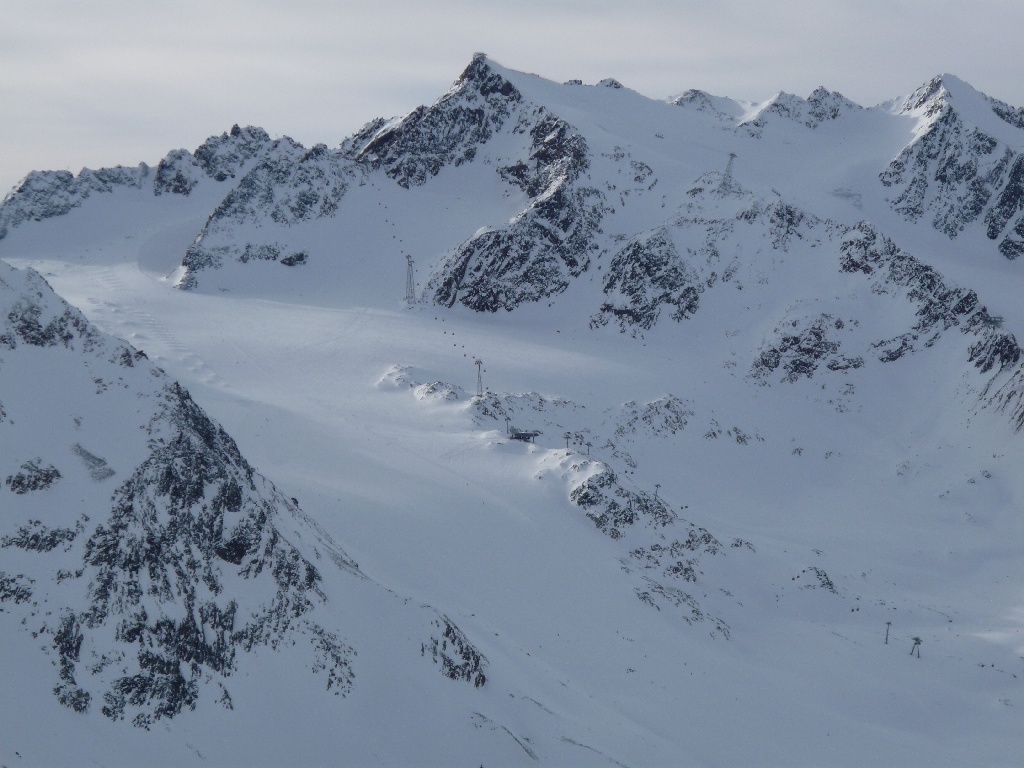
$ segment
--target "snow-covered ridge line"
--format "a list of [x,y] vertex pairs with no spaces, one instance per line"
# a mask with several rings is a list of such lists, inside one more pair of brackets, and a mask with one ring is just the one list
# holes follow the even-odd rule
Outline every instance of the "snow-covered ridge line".
[[155,169],[143,163],[134,168],[116,167],[96,170],[82,169],[77,176],[68,171],[32,171],[6,196],[0,206],[0,240],[12,229],[28,221],[38,221],[65,214],[81,206],[91,195],[108,194],[118,189],[149,189],[155,197],[164,194],[187,196],[201,183],[225,182],[235,178],[256,157],[271,145],[270,137],[260,128],[235,126],[230,131],[208,139],[193,152],[182,149],[171,150]]

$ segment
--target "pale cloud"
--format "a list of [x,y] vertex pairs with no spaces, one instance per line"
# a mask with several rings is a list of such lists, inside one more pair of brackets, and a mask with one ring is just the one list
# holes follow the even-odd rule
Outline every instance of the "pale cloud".
[[23,3],[0,0],[4,23],[0,29],[0,186],[6,190],[30,169],[155,162],[172,147],[192,147],[236,122],[262,125],[272,134],[287,134],[307,144],[319,141],[334,145],[371,118],[401,114],[441,96],[478,50],[506,65],[557,80],[614,78],[650,97],[663,98],[691,87],[743,99],[763,100],[781,89],[805,95],[821,84],[867,106],[907,93],[935,74],[950,70],[990,95],[1024,105],[1024,84],[1018,79],[1018,31],[1024,27],[1024,4],[1002,0],[778,0],[632,0],[518,0],[463,0],[350,2],[251,0],[153,2],[46,0]]

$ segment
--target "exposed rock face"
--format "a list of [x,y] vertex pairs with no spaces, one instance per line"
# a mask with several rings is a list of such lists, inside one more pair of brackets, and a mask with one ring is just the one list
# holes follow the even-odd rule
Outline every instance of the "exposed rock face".
[[[628,242],[612,259],[603,282],[603,290],[608,298],[591,319],[592,326],[602,326],[614,321],[621,331],[639,335],[651,329],[660,319],[662,307],[671,309],[670,318],[681,323],[699,310],[702,294],[718,285],[731,283],[739,287],[757,266],[751,259],[742,260],[732,251],[753,240],[759,244],[759,252],[788,251],[791,243],[816,236],[822,228],[821,221],[781,201],[764,203],[734,184],[724,190],[721,174],[711,173],[701,177],[687,194],[692,200],[665,224]],[[758,233],[749,239],[750,231]]]
[[[431,657],[435,664],[439,664],[443,675],[452,680],[469,682],[475,687],[480,688],[486,684],[486,676],[484,672],[486,660],[468,640],[462,632],[444,615],[433,622],[439,633],[432,636],[430,642]],[[426,646],[421,650],[425,653]]]
[[[614,539],[629,543],[630,549],[622,561],[624,569],[640,573],[640,585],[634,590],[640,600],[660,610],[664,607],[680,611],[683,619],[690,624],[708,622],[720,637],[729,638],[730,630],[726,622],[707,613],[693,591],[701,586],[701,558],[723,556],[727,549],[707,530],[683,519],[662,500],[645,492],[628,489],[615,472],[601,462],[582,459],[567,464],[571,501],[582,509],[599,530]],[[747,542],[737,539],[733,546],[754,550]]]
[[687,109],[704,113],[713,117],[725,126],[733,127],[742,108],[738,103],[723,97],[715,97],[702,90],[696,89],[690,89],[670,100],[671,104]]
[[829,339],[829,334],[843,327],[842,321],[827,315],[821,315],[804,328],[794,328],[796,333],[783,333],[778,344],[764,349],[753,367],[752,376],[763,379],[780,368],[785,380],[791,382],[801,377],[811,378],[820,365],[825,364],[830,370],[842,370],[863,366],[863,358],[849,359],[837,354],[841,343]]
[[236,123],[229,132],[208,139],[193,152],[197,165],[211,178],[219,182],[235,178],[248,163],[259,158],[268,152],[273,143],[269,136],[262,128],[250,126],[241,129]]
[[[911,95],[900,108],[900,113],[920,115],[924,123],[918,135],[892,162],[880,176],[883,185],[890,189],[889,203],[911,222],[929,215],[932,226],[954,239],[975,220],[983,222],[987,238],[998,241],[999,252],[1011,260],[1024,253],[1024,159],[1013,145],[973,125],[961,111],[942,77],[937,77]],[[999,101],[978,95],[997,117],[1012,129],[1021,130],[1020,112]],[[970,90],[968,85],[956,82],[953,86],[962,91]]]
[[1016,428],[1021,429],[1021,349],[1013,334],[1001,328],[999,319],[991,316],[974,291],[954,285],[935,270],[901,249],[867,223],[837,230],[828,240],[838,246],[838,268],[843,272],[868,278],[862,290],[908,304],[913,310],[913,321],[904,327],[887,326],[888,335],[867,337],[857,328],[868,318],[844,317],[829,313],[814,315],[795,311],[781,321],[751,367],[750,377],[765,383],[778,376],[788,383],[820,374],[845,373],[872,363],[891,363],[932,347],[952,329],[961,331],[952,340],[962,348],[965,362],[973,367],[978,377],[969,388],[977,398],[975,405],[1011,410]]
[[681,321],[697,311],[700,295],[705,287],[694,269],[686,264],[678,252],[667,228],[662,227],[654,232],[634,239],[613,257],[604,281],[604,292],[613,298],[601,306],[600,313],[594,319],[597,324],[605,324],[613,317],[622,331],[634,329],[650,330],[658,320],[663,304],[672,307],[671,319]]
[[39,347],[62,346],[69,349],[79,349],[84,352],[92,352],[97,348],[99,335],[78,310],[66,305],[59,307],[60,312],[47,312],[48,304],[42,300],[50,288],[36,272],[29,272],[25,279],[25,292],[13,300],[6,308],[4,329],[0,336],[0,347],[10,350],[16,349],[19,343]]
[[5,478],[5,485],[12,491],[18,494],[22,494],[47,488],[61,477],[59,470],[52,466],[40,466],[42,461],[39,457],[23,464],[20,472]]
[[292,140],[285,138],[274,142],[267,151],[267,157],[248,172],[213,212],[203,230],[186,252],[182,263],[188,271],[178,286],[187,289],[196,287],[198,271],[218,268],[226,258],[244,262],[252,260],[279,261],[287,267],[307,263],[309,252],[292,249],[278,242],[239,242],[236,229],[268,219],[283,228],[316,218],[333,216],[349,185],[359,173],[350,160],[320,144],[307,151]]
[[358,158],[374,168],[383,168],[386,174],[404,187],[421,185],[447,165],[460,165],[473,160],[480,145],[488,141],[506,122],[523,97],[512,84],[491,69],[483,55],[477,55],[447,94],[431,107],[420,107],[399,122],[376,134],[359,153]]
[[[121,666],[103,677],[103,713],[117,719],[141,707],[135,718],[137,725],[194,706],[203,677],[231,675],[236,655],[261,643],[275,647],[294,634],[304,635],[320,652],[328,674],[327,688],[344,695],[351,683],[350,648],[305,617],[324,598],[317,569],[280,535],[271,521],[289,504],[243,460],[232,440],[206,417],[183,390],[173,383],[163,393],[162,409],[150,423],[153,453],[114,494],[111,517],[94,528],[84,545],[84,577],[89,583],[90,609],[66,620],[77,636],[91,640],[102,627],[115,626],[115,640],[129,645]],[[248,601],[238,593],[239,579],[265,581],[269,601]],[[71,661],[62,656],[74,684],[78,652]]]
[[335,152],[321,146],[307,152],[297,145],[276,145],[268,158],[249,172],[216,210],[184,259],[187,273],[178,285],[185,289],[197,287],[200,271],[217,268],[227,260],[273,260],[288,264],[302,263],[282,245],[282,235],[266,234],[261,242],[250,242],[252,235],[238,236],[239,230],[260,221],[287,227],[314,219],[333,216],[351,184],[377,172],[406,189],[426,185],[444,168],[475,162],[498,134],[524,146],[520,157],[506,158],[495,169],[502,179],[528,197],[527,207],[504,226],[485,230],[457,246],[434,268],[427,281],[427,292],[435,302],[451,306],[457,302],[479,311],[511,310],[523,302],[534,302],[564,291],[571,281],[586,271],[599,247],[596,238],[605,209],[603,193],[581,183],[590,163],[588,145],[575,128],[543,107],[526,101],[518,89],[483,56],[478,54],[446,95],[429,107],[421,107],[399,120],[371,122]]
[[665,437],[676,434],[686,428],[695,415],[692,403],[671,394],[641,405],[635,401],[629,401],[622,406],[621,412],[616,418],[615,436],[622,438],[627,438],[638,433],[652,436]]
[[188,196],[198,184],[203,175],[203,171],[195,157],[185,149],[177,149],[170,152],[157,166],[153,189],[156,196],[166,193]]
[[153,190],[155,195],[166,193],[187,196],[205,177],[220,183],[235,178],[243,169],[270,150],[273,142],[263,129],[250,126],[241,129],[236,123],[230,131],[208,139],[192,153],[183,149],[173,150],[157,166]]
[[[89,381],[97,372],[111,384],[85,395],[123,402],[134,418],[142,401],[153,408],[143,425],[149,445],[138,466],[126,473],[106,505],[89,507],[89,514],[48,512],[53,521],[5,519],[0,548],[26,554],[6,561],[26,567],[26,573],[4,575],[3,603],[24,604],[34,597],[28,615],[37,634],[49,637],[60,666],[54,693],[63,704],[82,713],[94,708],[115,719],[129,717],[139,727],[193,708],[202,691],[214,686],[230,702],[222,682],[236,669],[236,656],[262,644],[277,648],[285,641],[305,640],[326,676],[326,688],[343,695],[352,684],[351,647],[309,617],[314,608],[325,601],[318,569],[282,536],[274,522],[280,516],[301,514],[246,462],[233,441],[198,408],[186,391],[147,363],[141,354],[103,336],[76,311],[59,300],[37,274],[4,268],[0,276],[0,350],[9,392],[19,403],[21,371],[42,358],[22,351],[35,348],[47,355],[48,370],[86,368],[85,375],[65,373],[67,398],[80,397],[75,381]],[[53,494],[57,480],[76,474],[37,457],[26,462],[4,484],[17,495]],[[54,448],[54,455],[78,456],[93,481],[102,482],[116,474],[103,460],[76,442],[66,453]],[[8,445],[19,445],[18,430],[48,429],[21,412],[6,429]],[[355,565],[334,549],[335,562],[355,573]]]
[[[1013,369],[1020,363],[1022,352],[1013,335],[1001,329],[979,300],[975,292],[949,283],[938,272],[899,248],[868,225],[862,224],[848,232],[841,246],[841,269],[845,272],[859,272],[871,277],[871,290],[876,293],[902,296],[914,305],[917,322],[899,339],[910,347],[922,337],[924,346],[930,346],[943,331],[957,327],[970,338],[969,360],[979,372],[993,377]],[[890,352],[882,354],[883,362],[898,358]]]
[[[589,267],[591,255],[600,248],[595,241],[604,211],[603,195],[596,189],[579,183],[589,164],[589,150],[584,139],[570,124],[538,106],[524,103],[521,94],[504,78],[492,70],[483,57],[476,57],[450,94],[413,121],[408,129],[396,129],[384,137],[401,136],[402,140],[388,138],[383,147],[409,147],[409,142],[424,141],[420,130],[430,125],[445,124],[447,138],[439,149],[425,152],[430,164],[381,160],[390,170],[408,166],[417,170],[398,174],[399,183],[420,183],[444,163],[458,164],[475,157],[476,147],[501,128],[530,137],[526,156],[497,169],[503,179],[529,196],[528,207],[502,228],[481,232],[455,249],[434,272],[427,285],[437,303],[451,306],[458,302],[477,311],[511,310],[523,302],[534,302],[562,291]],[[381,152],[372,143],[363,156]]]
[[151,174],[151,169],[144,163],[135,168],[116,167],[97,170],[84,169],[77,177],[68,171],[34,171],[28,174],[17,187],[4,198],[0,213],[0,239],[7,235],[8,231],[27,221],[38,221],[66,214],[82,205],[91,195],[108,193],[119,187],[140,189]]

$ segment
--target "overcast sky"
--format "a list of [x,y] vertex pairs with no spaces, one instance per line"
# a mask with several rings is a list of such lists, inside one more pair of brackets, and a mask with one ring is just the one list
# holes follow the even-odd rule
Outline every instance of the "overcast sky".
[[478,50],[506,66],[560,81],[578,77],[588,84],[610,76],[646,95],[661,99],[691,88],[758,102],[783,89],[804,96],[821,84],[867,106],[907,93],[937,74],[951,71],[989,95],[1024,106],[1021,37],[1024,26],[1024,3],[1019,0],[475,0],[173,0],[0,0],[0,196],[30,170],[154,164],[172,148],[191,148],[237,123],[263,126],[272,136],[288,135],[307,145],[323,142],[333,146],[373,117],[401,114],[441,96]]

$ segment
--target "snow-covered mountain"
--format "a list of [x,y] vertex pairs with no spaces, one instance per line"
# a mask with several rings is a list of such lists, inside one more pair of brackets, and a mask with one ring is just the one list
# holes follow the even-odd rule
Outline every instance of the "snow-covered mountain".
[[896,210],[912,221],[929,216],[931,225],[953,239],[970,224],[983,223],[986,238],[998,242],[998,251],[1009,260],[1024,254],[1024,158],[1020,154],[1021,138],[1024,133],[1024,109],[1016,108],[986,96],[952,75],[941,75],[914,92],[898,106],[896,113],[916,118],[915,139],[893,160],[881,177],[884,185],[891,189],[888,199]]
[[[1017,256],[1024,245],[1021,112],[945,74],[907,96],[867,109],[826,88],[751,104],[692,90],[667,101],[650,100],[614,81],[556,83],[508,69],[479,53],[441,99],[402,117],[376,119],[337,146],[306,147],[244,127],[168,156],[157,168],[31,174],[0,205],[0,258],[28,271],[3,267],[0,372],[3,633],[13,648],[4,669],[35,692],[5,705],[1,760],[52,763],[84,740],[89,760],[244,763],[491,764],[1011,764],[1019,754],[1021,527],[1024,391]],[[405,301],[407,254],[414,260],[413,302]],[[60,722],[44,739],[32,722]]]
[[[359,651],[346,641],[346,606],[328,607],[349,596],[332,591],[338,582],[367,580],[358,567],[317,523],[307,517],[242,457],[234,441],[198,407],[187,392],[137,350],[102,333],[56,295],[37,273],[0,264],[0,381],[4,468],[14,470],[5,476],[0,597],[9,631],[28,634],[53,666],[52,674],[31,683],[76,713],[96,713],[143,728],[195,709],[202,698],[232,710],[232,677],[248,669],[258,648],[273,649],[291,671],[319,677],[326,695],[347,696],[355,684],[353,659]],[[421,627],[423,648],[408,647],[408,657],[427,657],[450,678],[484,686],[486,662],[453,623],[434,611],[405,610]],[[378,586],[378,612],[407,603]],[[388,631],[402,626],[391,618]]]

